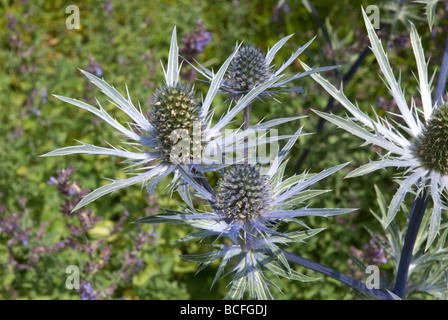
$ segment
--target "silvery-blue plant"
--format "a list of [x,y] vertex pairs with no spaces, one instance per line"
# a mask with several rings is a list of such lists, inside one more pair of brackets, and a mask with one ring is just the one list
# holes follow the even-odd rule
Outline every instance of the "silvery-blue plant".
[[[422,108],[418,108],[413,97],[409,104],[400,85],[393,72],[386,54],[374,29],[364,10],[364,18],[370,41],[372,50],[385,78],[385,83],[397,104],[399,113],[400,122],[380,117],[373,109],[374,117],[369,116],[345,96],[342,89],[338,89],[319,74],[310,75],[350,113],[352,117],[346,117],[315,111],[318,115],[357,136],[365,140],[365,144],[375,145],[386,151],[385,155],[380,155],[380,160],[370,162],[349,173],[346,177],[355,177],[364,175],[380,169],[391,167],[402,169],[404,174],[396,179],[400,185],[389,206],[385,225],[387,226],[395,217],[406,196],[416,186],[417,193],[421,193],[425,190],[430,194],[433,202],[427,247],[431,245],[439,231],[442,211],[447,209],[444,193],[447,189],[448,175],[448,148],[446,142],[448,138],[448,107],[443,101],[437,105],[431,95],[432,79],[428,73],[428,66],[417,30],[411,22],[411,42],[417,66],[418,86],[422,103]],[[308,70],[306,63],[301,64]]]
[[[180,69],[176,31],[174,27],[172,34],[167,66],[163,70],[166,82],[154,93],[151,105],[151,113],[149,119],[143,113],[141,107],[135,107],[131,100],[126,86],[127,98],[104,80],[85,71],[81,72],[108,97],[110,102],[118,108],[133,121],[126,126],[120,123],[106,112],[97,99],[99,109],[76,99],[55,95],[56,98],[91,112],[109,124],[126,138],[125,147],[111,145],[110,148],[81,143],[81,145],[66,147],[47,153],[43,156],[57,156],[82,153],[108,155],[124,158],[135,175],[129,178],[116,180],[93,191],[83,198],[74,209],[74,211],[105,195],[129,186],[141,183],[145,185],[148,192],[153,193],[160,182],[170,174],[174,174],[171,184],[179,193],[185,201],[190,202],[189,185],[184,182],[185,176],[189,176],[196,172],[196,177],[205,171],[213,171],[226,165],[226,159],[216,159],[212,156],[219,148],[227,150],[243,150],[242,142],[249,132],[258,132],[301,117],[293,117],[273,120],[257,124],[245,130],[239,130],[230,136],[225,136],[223,129],[234,120],[235,116],[269,87],[279,80],[280,76],[275,76],[255,86],[212,126],[212,120],[215,110],[211,108],[213,100],[219,89],[230,63],[238,53],[238,46],[216,73],[210,72],[210,87],[204,99],[197,98],[194,89],[182,83],[179,78]],[[186,139],[190,152],[186,157],[172,157],[179,146],[178,141]],[[199,132],[198,140],[194,137],[195,132]],[[255,142],[261,144],[264,139],[260,139]],[[236,157],[232,161],[237,162],[241,160]],[[278,139],[285,138],[279,135]],[[277,138],[272,137],[271,141]]]
[[[348,177],[362,176],[377,170],[392,167],[401,169],[402,173],[397,179],[400,186],[389,204],[386,214],[382,216],[384,229],[394,229],[396,238],[400,236],[400,230],[391,227],[397,213],[405,204],[405,198],[408,193],[413,193],[415,197],[410,212],[404,240],[400,245],[398,263],[393,290],[389,297],[404,299],[410,291],[408,277],[419,263],[426,266],[428,273],[432,267],[423,259],[416,259],[415,254],[418,247],[419,234],[425,232],[425,252],[429,252],[433,245],[440,246],[434,241],[441,232],[442,211],[448,209],[445,194],[447,190],[448,169],[448,150],[445,145],[448,138],[448,106],[443,100],[448,74],[448,37],[446,43],[434,96],[431,96],[434,76],[430,77],[428,73],[428,63],[416,27],[410,22],[410,39],[417,66],[417,80],[421,103],[421,107],[417,106],[416,98],[411,97],[409,104],[400,85],[400,79],[396,79],[384,49],[367,15],[363,9],[363,15],[371,45],[371,49],[385,78],[384,82],[396,102],[399,113],[394,115],[398,118],[391,121],[379,116],[373,108],[372,112],[374,117],[368,115],[346,97],[342,88],[338,89],[319,74],[311,74],[312,78],[318,83],[351,114],[351,117],[344,117],[317,111],[318,115],[366,141],[365,145],[372,144],[386,151],[385,155],[379,154],[380,160],[370,162],[349,173]],[[432,198],[432,207],[428,214],[426,208]],[[423,231],[419,230],[423,225],[427,229]],[[305,69],[310,69],[306,64],[302,63]],[[445,234],[440,241],[445,242]],[[431,18],[429,22],[431,28]]]
[[[132,169],[141,166],[134,177],[115,181],[90,193],[76,206],[75,210],[104,195],[134,184],[143,183],[149,192],[154,192],[158,183],[173,172],[171,186],[178,191],[185,203],[182,211],[169,210],[138,220],[139,223],[163,223],[188,225],[198,230],[178,241],[213,238],[214,251],[183,257],[201,263],[200,270],[220,260],[212,286],[223,276],[232,274],[227,299],[268,299],[273,297],[269,288],[277,286],[268,274],[293,280],[310,281],[314,279],[295,271],[288,263],[294,263],[327,275],[371,297],[383,299],[402,298],[406,295],[397,285],[393,292],[368,287],[364,284],[319,263],[303,258],[283,249],[317,234],[324,229],[310,229],[301,218],[311,216],[326,217],[348,213],[353,209],[331,208],[311,208],[307,201],[328,191],[309,188],[347,165],[343,164],[315,173],[306,172],[285,178],[286,158],[297,139],[304,134],[300,128],[270,162],[250,163],[249,148],[267,143],[266,139],[247,141],[248,131],[264,130],[302,117],[269,120],[250,127],[250,107],[256,102],[265,98],[275,98],[277,93],[288,91],[304,92],[301,88],[286,88],[289,82],[309,74],[355,117],[347,118],[315,111],[323,118],[388,151],[379,161],[374,161],[351,172],[349,176],[357,176],[388,167],[407,168],[400,186],[381,222],[392,233],[395,259],[400,261],[396,272],[398,285],[406,282],[413,245],[407,238],[411,229],[420,224],[409,223],[406,239],[398,241],[394,218],[411,187],[417,186],[417,197],[429,191],[435,204],[430,217],[425,220],[429,225],[428,231],[418,241],[426,240],[426,250],[430,249],[437,233],[446,226],[440,226],[441,210],[446,207],[441,195],[444,190],[448,166],[445,160],[448,150],[438,142],[445,139],[448,125],[448,106],[431,98],[431,81],[428,76],[427,64],[417,32],[411,23],[411,40],[417,63],[419,87],[423,108],[417,108],[413,99],[409,108],[400,85],[393,73],[383,48],[365,12],[363,12],[373,51],[385,76],[387,85],[397,103],[403,123],[389,121],[375,114],[375,119],[370,118],[318,73],[333,68],[327,67],[312,69],[302,62],[305,71],[285,79],[283,72],[309,45],[311,41],[300,48],[278,70],[272,65],[275,55],[291,36],[283,38],[265,55],[254,46],[238,44],[233,52],[216,73],[200,65],[195,69],[208,79],[210,87],[203,101],[197,98],[193,88],[180,82],[176,29],[173,30],[167,66],[164,70],[165,84],[154,93],[151,106],[151,115],[147,119],[131,102],[103,80],[86,72],[83,73],[110,98],[111,102],[131,118],[133,122],[127,128],[104,111],[74,99],[56,96],[62,100],[89,111],[103,119],[130,140],[127,144],[134,152],[118,147],[106,148],[85,144],[59,149],[45,155],[62,155],[79,153],[112,155],[126,158]],[[181,162],[171,157],[180,131],[186,131],[189,139],[196,128],[202,132],[202,139],[197,143],[188,141],[188,146],[195,152],[209,154],[221,147],[244,152],[229,162],[217,163],[206,157],[197,162],[189,156]],[[227,92],[233,105],[212,127],[212,119],[216,110],[210,106],[218,92]],[[229,136],[222,131],[244,109],[243,130],[238,130]],[[412,207],[411,220],[415,216],[412,211],[425,211],[428,198],[424,196]],[[432,288],[441,284],[442,274],[438,269],[425,288]],[[211,171],[220,176],[215,187],[210,186],[205,174]],[[291,221],[302,227],[296,231],[284,231]],[[439,250],[424,263],[444,254],[445,250]],[[202,200],[194,203],[192,195]],[[279,141],[287,136],[274,137]]]
[[[285,179],[284,174],[287,162],[286,156],[301,133],[300,129],[288,142],[268,166],[245,164],[238,164],[228,167],[218,181],[216,191],[211,193],[192,180],[191,184],[201,198],[207,200],[208,204],[201,210],[189,206],[184,212],[170,210],[141,219],[137,223],[171,223],[188,225],[200,230],[180,240],[183,241],[198,238],[216,237],[218,239],[227,238],[231,244],[213,244],[216,250],[204,254],[184,256],[185,259],[201,262],[201,269],[220,259],[219,267],[212,285],[222,276],[230,261],[234,261],[228,272],[233,274],[227,299],[241,299],[246,296],[250,299],[272,299],[269,287],[275,287],[275,283],[265,275],[265,271],[291,280],[310,281],[314,279],[297,272],[291,268],[281,249],[282,246],[303,241],[324,229],[310,229],[300,218],[311,216],[326,217],[343,214],[353,211],[352,209],[309,208],[307,200],[330,191],[310,189],[313,185],[343,168],[346,164],[339,165],[315,174],[305,172]],[[299,223],[303,228],[297,231],[281,232],[279,226],[290,221]]]

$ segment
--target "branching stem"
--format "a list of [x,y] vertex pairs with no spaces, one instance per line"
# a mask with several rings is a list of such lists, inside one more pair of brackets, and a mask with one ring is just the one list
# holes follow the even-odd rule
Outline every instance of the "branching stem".
[[367,288],[366,284],[362,283],[331,268],[311,260],[302,257],[283,250],[282,252],[288,261],[307,268],[311,269],[320,273],[331,277],[357,290],[367,294],[378,299],[385,300],[389,300],[393,299],[392,295],[388,293],[381,290],[372,288],[372,289]]

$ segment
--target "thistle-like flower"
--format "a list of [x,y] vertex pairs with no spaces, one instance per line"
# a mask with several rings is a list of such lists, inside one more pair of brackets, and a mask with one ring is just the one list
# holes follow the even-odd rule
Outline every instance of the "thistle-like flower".
[[[314,38],[294,52],[288,60],[282,64],[280,68],[276,69],[272,63],[277,53],[281,48],[293,35],[289,35],[279,41],[265,54],[258,48],[254,45],[244,45],[240,44],[240,49],[231,63],[226,73],[220,86],[220,90],[228,94],[233,99],[237,100],[249,92],[255,87],[270,80],[277,78],[277,81],[273,81],[260,95],[260,97],[273,97],[278,93],[291,91],[299,93],[306,93],[302,87],[287,88],[286,84],[315,72],[321,72],[333,69],[335,67],[328,67],[318,68],[297,74],[291,77],[284,79],[281,78],[285,69],[295,61],[298,57],[312,42]],[[213,72],[198,63],[198,67],[191,65],[210,82],[212,79]]]
[[235,93],[245,93],[251,90],[255,86],[260,84],[270,79],[273,75],[272,67],[267,64],[265,56],[255,45],[242,45],[238,53],[230,65],[224,78],[223,87],[227,88]]
[[[435,105],[431,96],[431,82],[428,77],[428,68],[420,38],[414,25],[411,22],[411,42],[417,65],[419,89],[422,103],[422,111],[417,107],[414,99],[408,104],[399,83],[396,79],[380,41],[377,36],[373,27],[363,10],[364,19],[371,44],[371,48],[385,77],[388,88],[397,104],[400,112],[399,116],[405,123],[396,125],[375,114],[377,119],[373,119],[364,113],[347,98],[342,91],[337,89],[320,75],[316,74],[311,75],[325,90],[344,106],[361,125],[356,124],[352,119],[316,111],[320,116],[353,134],[365,140],[367,144],[372,144],[380,147],[388,152],[378,161],[373,161],[356,169],[350,173],[348,177],[361,176],[379,169],[390,167],[405,168],[403,178],[398,181],[400,186],[390,204],[386,218],[385,226],[389,225],[396,215],[406,195],[413,187],[417,186],[417,193],[427,190],[433,199],[433,208],[430,222],[427,249],[439,232],[442,209],[447,209],[446,202],[442,198],[443,192],[447,190],[448,176],[448,149],[447,145],[448,133],[448,106],[443,103],[439,106]],[[309,68],[303,63],[305,69]]]
[[[138,183],[144,183],[149,193],[153,193],[158,183],[170,174],[175,173],[170,186],[175,187],[184,200],[189,202],[189,186],[183,180],[194,172],[212,171],[226,166],[225,160],[217,159],[213,155],[218,148],[229,150],[233,148],[238,151],[243,148],[242,143],[248,131],[237,131],[231,136],[224,136],[222,130],[234,117],[279,78],[275,77],[255,87],[242,99],[231,108],[212,126],[213,110],[210,110],[211,104],[218,90],[227,69],[239,48],[226,60],[216,74],[210,73],[210,87],[203,101],[197,98],[193,89],[179,82],[180,67],[178,61],[178,48],[175,27],[172,35],[167,67],[164,69],[165,83],[153,96],[149,120],[143,113],[140,107],[136,108],[129,97],[128,89],[126,98],[105,81],[83,70],[84,75],[110,98],[112,103],[132,119],[133,123],[129,127],[125,127],[107,113],[99,104],[99,109],[88,104],[71,98],[55,96],[61,100],[91,112],[102,119],[131,141],[127,143],[134,151],[116,147],[108,148],[83,143],[78,146],[65,147],[48,153],[43,156],[56,156],[80,153],[110,155],[125,158],[132,168],[142,165],[142,171],[127,179],[116,180],[93,191],[81,200],[74,211],[105,195]],[[260,123],[250,128],[250,132],[265,130],[273,126],[300,118],[292,117]],[[184,147],[189,152],[184,153]],[[233,160],[239,162],[238,157]],[[186,142],[181,145],[179,141]]]
[[138,223],[181,223],[202,229],[183,239],[184,240],[200,237],[215,236],[219,238],[225,237],[231,240],[231,244],[213,244],[219,249],[205,254],[188,256],[184,258],[202,263],[201,269],[219,259],[221,260],[213,285],[222,274],[230,259],[237,259],[231,270],[234,274],[230,290],[226,298],[241,299],[247,291],[248,298],[265,299],[273,298],[268,288],[274,284],[263,274],[266,270],[278,276],[303,281],[314,280],[291,269],[279,246],[300,241],[319,233],[322,229],[309,229],[283,233],[278,230],[282,222],[296,221],[305,226],[295,218],[310,216],[320,216],[325,217],[342,214],[352,211],[352,209],[307,208],[304,201],[329,191],[327,190],[308,190],[312,185],[344,167],[344,164],[328,169],[316,174],[305,173],[283,179],[286,164],[285,157],[300,134],[300,129],[288,142],[267,169],[260,165],[238,164],[227,168],[218,183],[217,191],[212,194],[193,181],[191,183],[198,193],[210,203],[201,213],[191,207],[186,212],[168,211],[141,219]]

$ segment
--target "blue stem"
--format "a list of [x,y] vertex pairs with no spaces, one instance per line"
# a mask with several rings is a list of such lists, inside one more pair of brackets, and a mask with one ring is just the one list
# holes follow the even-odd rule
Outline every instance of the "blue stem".
[[409,268],[412,258],[412,254],[414,247],[416,238],[428,203],[429,198],[425,189],[416,199],[415,199],[411,210],[409,223],[407,231],[403,248],[401,254],[396,279],[395,285],[394,292],[399,298],[404,298],[406,294],[406,287],[408,275]]
[[[243,130],[247,130],[250,126],[250,121],[252,106],[252,104],[250,104],[244,109],[243,120]],[[249,153],[248,146],[248,137],[245,137],[244,140],[244,154],[245,164],[248,164]]]
[[[406,294],[406,287],[409,268],[412,258],[412,254],[414,247],[416,238],[424,215],[429,198],[425,189],[424,192],[420,193],[414,201],[412,208],[409,222],[404,244],[402,250],[395,284],[394,293],[401,298],[404,298]],[[442,99],[446,87],[446,83],[448,75],[448,36],[447,36],[440,70],[438,78],[437,85],[434,97],[434,107],[437,107]]]
[[286,251],[282,250],[282,252],[288,261],[313,270],[323,274],[331,277],[353,288],[369,295],[376,298],[383,300],[391,300],[394,298],[388,293],[374,288],[370,289],[363,283],[358,281],[339,272],[329,267],[325,266],[321,264]]
[[434,104],[436,106],[439,104],[443,97],[444,92],[446,87],[446,83],[448,75],[448,35],[447,37],[445,47],[442,60],[441,67],[438,78],[437,87],[436,86],[435,96],[436,98]]

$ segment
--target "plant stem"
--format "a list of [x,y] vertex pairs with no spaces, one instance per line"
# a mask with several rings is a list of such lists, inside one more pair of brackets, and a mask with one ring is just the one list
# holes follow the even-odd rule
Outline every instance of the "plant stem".
[[404,298],[406,293],[406,287],[410,263],[411,263],[413,250],[417,235],[428,203],[429,198],[425,189],[424,191],[420,193],[414,201],[412,207],[407,231],[403,247],[400,258],[397,274],[394,290],[394,293],[401,298]]
[[204,175],[198,178],[197,177],[198,182],[209,192],[214,196],[215,196],[215,192],[211,186],[210,185],[206,177]]
[[434,105],[436,108],[441,100],[442,100],[445,89],[448,75],[448,37],[447,35],[441,66],[439,74],[435,93],[435,98]]
[[[250,127],[250,120],[251,114],[252,104],[250,104],[244,109],[243,122],[243,129],[246,130]],[[244,140],[244,154],[245,164],[248,164],[249,153],[248,146],[248,137],[245,137]]]
[[331,277],[349,286],[360,291],[376,298],[384,300],[390,300],[394,298],[388,293],[377,289],[369,289],[365,284],[343,274],[331,268],[311,260],[302,257],[283,250],[282,252],[288,261],[313,270],[323,274]]
[[243,121],[244,121],[243,125],[243,129],[246,130],[250,127],[250,118],[251,114],[252,104],[248,104],[244,110],[244,116]]

